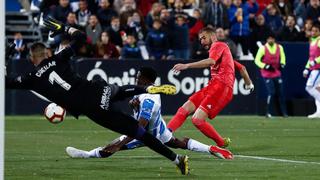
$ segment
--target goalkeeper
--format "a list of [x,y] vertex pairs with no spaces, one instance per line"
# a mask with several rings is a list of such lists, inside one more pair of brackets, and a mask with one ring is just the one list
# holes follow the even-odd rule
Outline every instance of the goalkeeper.
[[44,26],[53,32],[52,36],[62,33],[68,33],[73,39],[70,46],[66,48],[54,56],[48,57],[46,51],[45,44],[37,42],[32,45],[30,49],[30,58],[35,67],[34,70],[27,74],[16,78],[6,77],[6,88],[19,89],[26,89],[33,90],[59,105],[63,107],[74,116],[77,117],[82,114],[85,115],[98,124],[113,131],[133,137],[140,140],[151,149],[171,160],[180,170],[182,174],[188,174],[189,170],[188,165],[188,157],[184,156],[178,155],[165,146],[157,139],[146,131],[144,128],[140,127],[137,121],[132,117],[115,108],[113,104],[115,102],[137,94],[146,93],[154,93],[175,94],[175,87],[170,85],[142,87],[129,85],[125,86],[118,86],[107,83],[103,81],[99,82],[88,81],[80,77],[72,71],[69,61],[70,57],[79,49],[86,39],[85,34],[75,28],[69,27],[53,19],[49,18],[44,21]]

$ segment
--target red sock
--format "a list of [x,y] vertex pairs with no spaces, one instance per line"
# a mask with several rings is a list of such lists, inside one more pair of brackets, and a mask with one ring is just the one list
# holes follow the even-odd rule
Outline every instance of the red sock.
[[192,118],[192,122],[196,127],[198,129],[205,135],[210,138],[214,140],[218,146],[223,146],[224,144],[224,140],[214,128],[212,125],[203,119]]
[[185,121],[189,114],[189,112],[182,107],[180,107],[174,116],[169,122],[167,126],[172,132],[176,131]]

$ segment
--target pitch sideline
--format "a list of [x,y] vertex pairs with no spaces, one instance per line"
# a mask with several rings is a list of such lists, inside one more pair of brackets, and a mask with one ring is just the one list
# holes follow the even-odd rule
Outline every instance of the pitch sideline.
[[[272,158],[264,157],[254,156],[238,155],[234,155],[235,158],[250,159],[260,160],[273,161],[288,163],[303,164],[311,164],[320,165],[320,162],[304,161],[293,160],[283,159]],[[122,155],[118,155],[113,157],[113,158],[117,158],[121,159],[126,158],[154,158],[154,156],[133,156]],[[201,157],[207,157],[211,155],[209,155],[201,155]]]

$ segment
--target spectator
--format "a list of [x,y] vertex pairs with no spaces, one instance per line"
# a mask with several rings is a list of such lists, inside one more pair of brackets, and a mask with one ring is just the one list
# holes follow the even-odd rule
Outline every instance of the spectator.
[[161,10],[163,9],[163,5],[159,4],[161,3],[155,2],[157,3],[153,3],[151,11],[147,14],[146,18],[146,22],[148,29],[151,29],[153,26],[153,21],[155,18],[159,18],[160,16]]
[[168,52],[169,46],[168,36],[165,31],[161,28],[162,24],[161,20],[157,19],[154,19],[153,22],[153,27],[149,32],[147,35],[146,41],[146,45],[150,58],[150,59],[154,59],[158,60],[162,59],[162,60],[166,59],[166,56]]
[[306,18],[306,9],[305,0],[295,0],[298,1],[295,6],[294,11],[294,13],[297,19],[297,24],[300,26],[298,27],[303,27],[304,23],[304,21]]
[[260,69],[261,75],[263,78],[265,83],[268,96],[267,98],[267,102],[266,117],[271,119],[272,115],[272,109],[274,97],[277,97],[280,105],[281,112],[284,118],[288,116],[287,114],[283,86],[283,81],[281,71],[286,65],[286,59],[283,47],[275,42],[275,34],[270,34],[265,45],[260,47],[257,54],[255,59],[255,63]]
[[97,16],[101,25],[102,25],[104,29],[108,28],[110,25],[110,24],[112,17],[117,16],[117,12],[113,10],[111,5],[109,1],[110,0],[100,0],[99,7],[97,11]]
[[312,19],[313,21],[313,23],[319,23],[320,21],[320,5],[319,0],[310,0],[310,2],[308,6],[307,7],[307,13],[306,18],[308,19]]
[[141,14],[144,16],[142,17],[146,17],[151,10],[153,6],[153,4],[158,2],[158,0],[140,0],[136,1],[137,3],[137,8]]
[[259,8],[257,14],[261,14],[269,4],[273,2],[273,0],[257,0],[257,1]]
[[138,11],[133,11],[131,16],[128,17],[126,26],[124,28],[127,33],[132,34],[137,38],[137,41],[139,45],[142,44],[144,44],[145,37],[147,32],[143,17]]
[[108,59],[118,59],[120,55],[118,50],[114,44],[109,41],[110,38],[107,32],[105,31],[103,32],[102,32],[99,40],[97,43],[95,51],[95,57],[99,58]]
[[255,55],[257,53],[258,49],[258,47],[257,42],[259,41],[265,43],[267,39],[270,33],[271,33],[271,29],[265,23],[265,19],[263,15],[261,14],[255,18],[255,23],[252,29],[252,32],[250,36],[250,49],[251,53]]
[[68,26],[83,30],[85,29],[77,24],[76,14],[72,12],[70,12],[67,17],[67,21],[66,23]]
[[232,4],[232,0],[222,0],[224,5],[225,5],[228,10],[230,8]]
[[78,25],[83,26],[81,27],[85,27],[87,25],[89,18],[91,14],[91,13],[88,9],[88,5],[86,0],[80,0],[79,3],[79,8],[76,12],[77,19]]
[[288,1],[290,0],[275,0],[274,3],[275,7],[278,9],[281,16],[284,19],[284,21],[287,16],[292,14],[292,7],[290,2]]
[[125,44],[122,49],[121,52],[121,58],[124,59],[130,59],[128,60],[135,59],[142,59],[141,51],[137,45],[135,36],[131,34],[128,34],[127,37]]
[[181,16],[185,18],[186,19],[188,19],[189,15],[188,13],[184,12],[183,7],[184,7],[184,3],[183,0],[175,0],[174,3],[174,10],[173,8],[170,14],[172,20],[175,20],[176,17]]
[[221,41],[226,43],[230,49],[230,50],[232,54],[233,59],[238,59],[237,52],[237,47],[235,43],[230,39],[226,37],[225,32],[223,28],[217,28],[215,32],[216,32],[216,34],[218,41]]
[[71,8],[69,4],[69,0],[59,0],[59,5],[53,7],[50,12],[50,15],[57,20],[62,22],[65,23],[66,21],[67,15],[70,13],[68,12],[72,12]]
[[59,0],[48,0],[44,1],[41,1],[39,5],[39,9],[42,14],[43,12],[43,17],[47,17],[48,14],[50,14],[51,8],[55,6],[59,5]]
[[123,46],[122,38],[121,37],[121,33],[122,29],[120,29],[120,20],[118,16],[115,16],[111,18],[111,25],[107,30],[108,33],[110,38],[111,43],[115,44],[118,49]]
[[160,13],[160,19],[162,23],[162,29],[166,31],[168,33],[169,33],[170,25],[170,11],[169,13],[168,9],[162,9]]
[[287,41],[291,42],[298,41],[301,39],[301,35],[300,33],[295,26],[296,25],[296,21],[294,16],[291,15],[287,17],[286,24],[282,29],[279,34],[279,38],[278,36],[279,41]]
[[313,24],[313,21],[311,19],[307,19],[305,22],[304,26],[301,31],[302,35],[302,41],[309,41],[309,40],[311,37],[311,32]]
[[24,42],[22,34],[20,32],[16,32],[14,35],[14,44],[16,45],[15,48],[15,52],[13,56],[13,59],[25,59],[27,55],[27,51],[26,46]]
[[278,12],[276,8],[273,4],[269,4],[266,9],[263,13],[264,17],[265,17],[266,25],[270,27],[271,31],[274,33],[278,33],[281,29],[283,25],[282,19]]
[[114,4],[117,11],[118,9],[118,13],[121,14],[124,12],[130,11],[132,10],[136,10],[136,6],[137,8],[135,0],[115,0],[115,3]]
[[206,4],[205,8],[204,9],[203,18],[205,25],[209,25],[215,28],[220,27],[221,27],[224,29],[229,28],[229,23],[228,10],[226,6],[219,0],[209,0]]
[[99,38],[102,31],[101,25],[100,24],[96,15],[90,15],[89,19],[89,23],[86,28],[86,32],[87,36],[91,41],[91,42],[94,46],[97,42]]
[[170,37],[171,41],[170,42],[174,57],[177,59],[189,60],[190,55],[189,48],[189,27],[187,23],[186,22],[186,18],[185,20],[184,16],[178,16],[176,19],[175,23],[171,31],[172,33]]
[[257,12],[258,8],[258,6],[256,2],[251,3],[247,2],[243,3],[242,2],[241,0],[234,0],[229,10],[229,19],[231,24],[230,35],[231,39],[237,44],[240,44],[244,55],[248,55],[249,53],[249,43],[248,38],[250,34],[249,23],[249,15]]
[[189,31],[190,41],[193,43],[198,38],[198,34],[200,30],[204,27],[204,23],[201,19],[201,11],[199,9],[195,9],[194,8],[192,17],[196,19],[196,20],[195,24],[191,27]]

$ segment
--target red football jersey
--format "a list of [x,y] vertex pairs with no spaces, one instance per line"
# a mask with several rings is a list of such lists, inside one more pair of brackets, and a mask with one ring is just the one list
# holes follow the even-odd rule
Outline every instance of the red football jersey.
[[209,51],[209,58],[213,59],[217,63],[215,65],[211,66],[211,78],[210,82],[212,82],[216,80],[220,81],[226,85],[227,86],[233,88],[235,78],[234,63],[229,47],[225,43],[221,42],[214,42],[211,46],[210,50]]
[[234,63],[235,69],[239,71],[243,69],[244,67],[242,64],[235,60],[234,59]]

